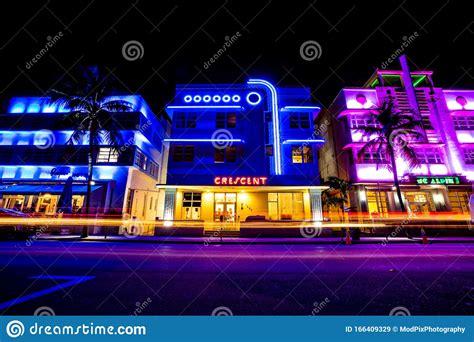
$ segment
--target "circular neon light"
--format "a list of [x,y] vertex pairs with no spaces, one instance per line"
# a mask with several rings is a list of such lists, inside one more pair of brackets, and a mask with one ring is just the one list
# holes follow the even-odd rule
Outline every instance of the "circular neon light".
[[201,102],[202,99],[201,96],[197,95],[195,96],[194,97],[194,102],[198,103]]
[[230,101],[231,99],[229,95],[224,95],[222,98],[223,102],[227,102],[226,103]]
[[203,97],[203,101],[207,103],[211,101],[211,97],[210,95],[206,95],[204,96]]
[[256,92],[252,92],[248,93],[246,98],[247,102],[251,105],[256,105],[260,103],[262,98],[260,94]]
[[186,95],[184,98],[184,102],[188,103],[192,101],[192,96],[190,95]]
[[214,103],[215,102],[220,102],[221,100],[221,96],[217,95],[214,95],[212,99]]
[[241,98],[239,95],[233,95],[232,97],[232,101],[235,102],[240,102]]

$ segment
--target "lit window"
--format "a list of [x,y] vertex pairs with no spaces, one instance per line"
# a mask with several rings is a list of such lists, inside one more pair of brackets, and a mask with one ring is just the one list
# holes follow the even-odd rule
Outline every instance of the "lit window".
[[416,156],[420,164],[439,164],[443,163],[443,160],[442,155],[439,149],[427,148],[425,149],[416,151]]
[[388,162],[385,154],[382,152],[367,150],[369,151],[365,151],[359,158],[360,163],[376,164],[387,164]]
[[312,163],[313,161],[312,149],[311,146],[304,146],[300,145],[302,146],[292,146],[292,162],[295,163]]
[[118,150],[114,148],[106,147],[108,148],[100,148],[99,151],[97,158],[97,163],[117,163],[119,154]]
[[352,115],[350,119],[350,128],[355,129],[367,127],[376,127],[377,125],[378,124],[371,119],[366,116],[362,116]]
[[145,154],[141,151],[138,148],[135,153],[135,157],[134,164],[143,170],[147,170],[147,158]]

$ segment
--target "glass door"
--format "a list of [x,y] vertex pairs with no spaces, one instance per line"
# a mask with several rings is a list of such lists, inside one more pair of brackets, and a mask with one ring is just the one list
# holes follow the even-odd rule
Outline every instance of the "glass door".
[[237,197],[236,193],[215,193],[215,209],[214,220],[218,222],[230,222],[232,223],[236,221],[236,201]]

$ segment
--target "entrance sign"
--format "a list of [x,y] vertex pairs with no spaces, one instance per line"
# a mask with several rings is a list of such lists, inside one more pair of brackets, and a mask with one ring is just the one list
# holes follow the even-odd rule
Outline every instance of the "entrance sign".
[[453,185],[460,184],[461,182],[459,177],[457,176],[442,176],[438,177],[430,176],[418,176],[420,177],[416,177],[416,183],[422,185]]
[[227,185],[248,186],[259,186],[266,185],[268,177],[215,177],[214,180],[214,184],[217,185]]

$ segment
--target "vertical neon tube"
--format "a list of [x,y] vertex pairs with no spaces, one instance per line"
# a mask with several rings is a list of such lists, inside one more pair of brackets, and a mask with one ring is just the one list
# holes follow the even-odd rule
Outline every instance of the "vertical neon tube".
[[257,79],[250,79],[248,82],[249,85],[259,85],[264,87],[270,92],[272,104],[271,105],[272,110],[273,128],[273,141],[274,145],[275,167],[275,175],[281,175],[281,170],[280,139],[279,118],[279,114],[278,97],[276,88],[269,82],[265,80]]

